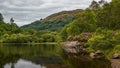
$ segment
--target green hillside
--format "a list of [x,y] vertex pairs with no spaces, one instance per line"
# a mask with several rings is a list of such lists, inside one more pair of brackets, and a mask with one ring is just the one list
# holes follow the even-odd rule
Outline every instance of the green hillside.
[[[78,17],[72,22],[63,28],[63,30],[61,30],[61,35],[63,39],[64,40],[81,41],[82,38],[82,42],[85,41],[87,42],[83,45],[87,48],[86,51],[90,53],[91,52],[97,52],[95,51],[99,50],[105,54],[105,55],[109,57],[113,57],[113,54],[120,54],[120,0],[111,0],[113,1],[109,3],[102,1],[104,0],[102,0],[99,2],[93,1],[89,8],[85,9],[82,13],[77,15]],[[86,41],[85,38],[86,40],[89,36],[89,34],[93,34],[91,35],[93,36]],[[86,37],[82,36],[82,34],[85,34]]]
[[44,19],[43,19],[36,21],[35,21],[30,24],[22,26],[21,28],[29,29],[42,30],[47,30],[54,31],[59,30],[67,24],[68,24],[74,20],[76,15],[77,14],[83,11],[81,9],[77,9],[77,10],[68,11],[64,11],[57,13],[53,14],[49,16]]

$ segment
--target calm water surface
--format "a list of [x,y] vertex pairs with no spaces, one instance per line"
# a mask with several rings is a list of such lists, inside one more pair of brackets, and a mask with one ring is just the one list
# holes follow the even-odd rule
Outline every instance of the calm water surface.
[[86,58],[81,58],[83,57],[79,56],[70,55],[66,53],[61,49],[60,45],[53,45],[49,44],[43,45],[44,44],[38,45],[19,45],[15,44],[17,45],[0,45],[0,68],[111,68],[111,65],[109,61],[104,59],[99,59],[93,60],[89,59],[89,60],[87,59],[86,61]]

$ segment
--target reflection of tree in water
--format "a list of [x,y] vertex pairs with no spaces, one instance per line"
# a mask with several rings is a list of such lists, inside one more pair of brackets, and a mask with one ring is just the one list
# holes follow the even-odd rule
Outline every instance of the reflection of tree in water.
[[12,63],[11,66],[11,68],[15,68],[14,63]]
[[63,59],[64,63],[68,65],[69,67],[70,68],[112,68],[111,65],[110,61],[104,58],[94,59],[91,58],[87,55],[83,55],[75,54],[77,55],[73,54],[70,54],[72,55],[64,53],[63,55]]
[[31,63],[40,64],[41,67],[39,68],[67,68],[65,64],[64,66],[64,64],[59,56],[43,56],[39,57],[35,57],[30,59],[26,59],[33,62]]
[[4,68],[4,65],[8,63],[12,63],[11,66],[11,68],[15,68],[14,65],[14,63],[16,63],[20,57],[19,55],[15,54],[16,55],[12,54],[5,54],[1,52],[0,53],[0,68]]
[[11,64],[11,68],[15,68],[15,63],[19,60],[17,59],[22,58],[26,59],[24,58],[30,59],[36,57],[45,56],[49,56],[59,54],[59,50],[58,46],[54,45],[50,44],[52,45],[43,45],[29,46],[31,45],[27,46],[27,45],[24,46],[17,44],[17,47],[15,43],[15,45],[11,45],[10,44],[6,45],[0,46],[0,68],[4,68],[4,65],[10,63]]

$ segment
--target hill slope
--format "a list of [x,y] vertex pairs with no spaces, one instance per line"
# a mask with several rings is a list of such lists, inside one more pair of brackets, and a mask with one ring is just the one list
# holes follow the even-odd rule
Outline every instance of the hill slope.
[[39,20],[35,21],[30,24],[22,26],[21,28],[29,29],[42,30],[48,30],[55,31],[60,29],[66,25],[67,24],[68,24],[74,20],[76,14],[81,12],[84,10],[78,9],[76,10],[68,11],[64,11],[57,13],[53,14],[49,16],[44,19]]

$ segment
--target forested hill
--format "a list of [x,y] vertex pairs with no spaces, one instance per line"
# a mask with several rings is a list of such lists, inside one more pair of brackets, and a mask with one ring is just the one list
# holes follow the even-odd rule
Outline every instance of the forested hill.
[[67,11],[63,11],[58,13],[53,14],[49,16],[44,19],[42,19],[35,21],[30,24],[22,26],[21,28],[29,29],[42,30],[47,30],[54,31],[58,30],[62,28],[66,25],[73,21],[78,13],[80,13],[84,10],[80,9],[76,9],[78,10]]

